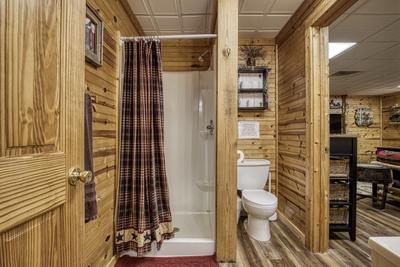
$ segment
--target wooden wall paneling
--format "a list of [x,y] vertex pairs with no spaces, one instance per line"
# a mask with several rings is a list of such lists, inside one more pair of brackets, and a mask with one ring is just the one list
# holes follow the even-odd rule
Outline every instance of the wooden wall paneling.
[[328,38],[329,32],[327,27],[323,28],[309,27],[306,32],[306,136],[306,164],[307,168],[306,173],[306,217],[305,242],[312,252],[323,252],[327,250],[329,245],[329,142],[329,120],[327,119],[329,114],[329,75]]
[[[306,62],[306,32],[310,26],[316,27],[323,26],[318,24],[336,19],[348,8],[347,1],[341,0],[305,0],[275,39],[278,45],[279,53],[279,71],[278,134],[278,154],[279,158],[278,177],[279,186],[278,197],[278,208],[282,215],[287,217],[305,236],[306,245],[309,249],[322,251],[326,246],[322,244],[317,246],[323,239],[313,234],[325,221],[325,216],[320,216],[320,224],[308,220],[310,211],[307,207],[311,205],[316,210],[326,207],[324,202],[318,202],[318,199],[326,199],[323,195],[327,188],[322,188],[324,181],[322,181],[319,188],[320,198],[314,192],[312,196],[307,196],[307,205],[306,204],[306,194],[313,192],[314,188],[306,188],[314,185],[308,183],[315,180],[308,176],[313,170],[305,163],[313,158],[309,153],[319,153],[318,149],[308,146],[306,150],[306,142],[310,143],[309,130],[306,134],[306,116],[310,119],[309,124],[314,123],[313,118],[306,112],[312,112],[314,109],[306,109],[306,69],[311,70],[308,65],[313,61]],[[318,156],[323,161],[328,161],[320,152]],[[313,102],[318,105],[322,104],[316,97]],[[325,69],[321,69],[323,75],[328,75]],[[319,95],[321,101],[325,96]],[[326,237],[326,232],[321,234]],[[312,204],[308,202],[311,198]],[[324,120],[328,120],[327,116]]]
[[[217,46],[217,133],[216,137],[217,145],[216,210],[216,256],[219,261],[236,261],[237,231],[236,217],[237,209],[236,205],[237,179],[237,168],[236,164],[237,160],[237,82],[238,52],[238,0],[218,0],[218,24],[217,29],[218,33]],[[231,53],[227,53],[229,48]]]
[[289,219],[300,231],[304,233],[305,225],[305,187],[306,181],[305,174],[306,170],[305,163],[306,152],[305,137],[305,114],[306,114],[304,70],[305,50],[303,32],[299,30],[289,37],[287,41],[279,46],[278,62],[279,62],[278,68],[279,77],[278,84],[279,88],[278,95],[279,100],[278,111],[278,174],[279,191],[278,192],[278,208],[281,214]]
[[[358,151],[358,162],[363,163],[368,163],[375,159],[375,152],[377,146],[381,146],[382,132],[381,125],[382,119],[381,96],[347,96],[346,99],[345,125],[346,133],[351,134],[357,135]],[[361,107],[368,107],[372,108],[374,122],[371,126],[367,127],[358,127],[355,123],[355,115],[356,109]]]
[[84,76],[83,45],[83,30],[85,4],[82,0],[73,0],[65,2],[45,0],[0,1],[0,112],[1,116],[0,125],[0,230],[0,266],[82,266],[83,246],[83,184],[78,184],[75,188],[67,184],[67,175],[71,167],[83,167],[83,100]]
[[[162,40],[162,65],[164,71],[203,71],[209,69],[212,50],[211,41],[207,39],[186,40],[182,39],[183,40]],[[202,56],[204,61],[200,61],[198,57],[208,50],[208,53]]]
[[[238,139],[238,150],[242,150],[244,153],[246,158],[252,158],[267,159],[271,161],[270,170],[272,179],[271,184],[273,193],[276,194],[277,190],[276,174],[277,166],[276,154],[277,148],[277,129],[276,125],[277,107],[276,103],[277,93],[276,87],[277,81],[276,77],[277,73],[276,68],[276,47],[273,39],[239,39],[239,46],[248,45],[253,45],[262,47],[266,53],[266,57],[262,60],[258,58],[257,62],[257,66],[263,66],[271,68],[271,70],[268,75],[267,85],[268,89],[268,109],[261,111],[241,111],[238,115],[238,120],[247,120],[260,122],[260,139],[252,140]],[[239,65],[246,65],[245,59],[241,59],[239,54]],[[265,188],[267,189],[268,182]]]
[[106,266],[115,260],[113,251],[114,229],[114,217],[116,190],[117,168],[118,121],[120,65],[120,36],[136,36],[140,30],[139,25],[133,23],[131,11],[123,0],[112,1],[102,0],[88,0],[87,2],[96,10],[104,22],[103,65],[97,68],[86,62],[85,79],[89,92],[95,99],[93,117],[93,136],[94,166],[98,204],[98,218],[85,224],[85,237],[84,266]]
[[400,123],[395,122],[391,122],[389,119],[391,115],[391,109],[395,104],[400,105],[400,92],[395,94],[388,95],[382,97],[382,145],[390,147],[400,147]]

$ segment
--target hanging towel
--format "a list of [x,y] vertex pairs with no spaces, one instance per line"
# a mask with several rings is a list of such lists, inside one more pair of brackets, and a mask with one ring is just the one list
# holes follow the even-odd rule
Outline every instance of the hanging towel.
[[89,221],[97,218],[97,211],[96,188],[94,176],[93,159],[92,129],[92,100],[90,95],[87,93],[85,94],[84,119],[84,152],[85,170],[91,171],[93,175],[92,179],[89,183],[85,183],[85,222],[89,222]]

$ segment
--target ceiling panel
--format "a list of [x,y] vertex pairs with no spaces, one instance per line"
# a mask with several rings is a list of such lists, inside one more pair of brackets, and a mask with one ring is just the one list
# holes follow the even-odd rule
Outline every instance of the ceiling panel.
[[367,41],[370,42],[379,42],[386,41],[390,42],[393,41],[400,42],[400,20],[397,20],[396,22],[390,25],[381,31],[378,32],[369,37]]
[[400,1],[398,0],[380,0],[376,1],[365,1],[365,3],[359,8],[355,11],[355,14],[389,14],[400,13]]
[[274,38],[284,26],[303,1],[304,0],[241,0],[239,6],[239,35],[242,37],[251,37]]
[[269,10],[270,10],[271,6],[274,4],[275,0],[266,0],[262,1],[258,0],[244,0],[241,8],[241,12],[242,14],[251,13],[255,13],[262,14]]
[[133,12],[136,16],[146,35],[178,34],[199,33],[213,33],[216,16],[216,0],[128,0]]
[[376,31],[366,29],[355,31],[354,31],[350,29],[334,28],[330,33],[330,39],[335,41],[336,42],[360,42],[364,40],[370,36],[376,33]]
[[[128,0],[133,12],[137,17],[145,32],[157,33],[159,36],[162,32],[193,33],[212,33],[215,25],[217,0]],[[251,37],[274,38],[287,22],[304,0],[239,0],[239,32],[240,36]]]
[[400,0],[360,0],[336,21],[330,29],[330,42],[357,42],[358,44],[350,49],[330,60],[330,74],[340,71],[362,71],[359,74],[339,77],[331,77],[330,82],[331,94],[360,95],[380,95],[390,93],[394,91],[400,91],[397,87],[400,83]]
[[182,14],[203,14],[207,13],[207,10],[209,2],[208,0],[183,0],[179,2],[181,2]]
[[199,15],[193,15],[191,16],[182,16],[184,28],[185,31],[191,30],[196,31],[202,30],[204,29],[205,21],[205,16]]
[[147,8],[146,8],[144,3],[143,0],[128,0],[128,2],[130,5],[132,10],[135,10],[134,14],[135,13],[137,15],[148,15],[148,13]]
[[[154,15],[177,15],[177,8],[175,4],[175,0],[161,0],[163,1],[157,0],[147,0],[147,3],[149,3],[152,11]],[[135,12],[135,10],[132,11]]]
[[136,16],[141,26],[144,31],[154,31],[155,29],[154,25],[153,24],[152,20],[150,16]]
[[290,19],[291,15],[281,15],[273,14],[271,15],[265,15],[263,19],[262,23],[260,26],[260,28],[265,29],[280,30],[286,23],[289,19]]
[[[376,54],[371,58],[375,59],[382,59],[387,60],[396,59],[400,59],[400,43],[396,44],[398,45],[393,46],[388,49],[382,51]],[[399,30],[400,32],[400,29]]]
[[294,13],[301,4],[304,1],[302,0],[276,0],[272,7],[270,11],[270,13],[285,13],[290,14]]
[[[380,30],[389,25],[398,19],[400,15],[367,15],[353,14],[349,16],[339,24],[341,28],[346,29],[350,29],[353,31],[368,30],[372,31],[376,31]],[[370,0],[373,1],[378,1],[376,0]]]
[[368,43],[362,42],[354,46],[337,57],[341,57],[345,59],[366,59],[371,57],[375,55],[381,51],[389,48],[396,44],[394,43],[389,42],[385,43]]
[[180,25],[179,17],[177,16],[155,16],[158,26],[161,32],[162,31],[175,31],[180,30]]
[[263,15],[239,15],[239,21],[240,21],[239,25],[239,29],[255,30],[259,28],[262,23],[263,19]]

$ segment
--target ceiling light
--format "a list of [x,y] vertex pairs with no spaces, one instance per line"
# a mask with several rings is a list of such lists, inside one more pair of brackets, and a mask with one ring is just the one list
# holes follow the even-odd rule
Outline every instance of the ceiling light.
[[333,43],[329,43],[329,59],[330,59],[342,53],[352,47],[356,44],[355,42],[347,43],[341,43],[331,42]]
[[399,88],[400,88],[400,85],[396,86]]

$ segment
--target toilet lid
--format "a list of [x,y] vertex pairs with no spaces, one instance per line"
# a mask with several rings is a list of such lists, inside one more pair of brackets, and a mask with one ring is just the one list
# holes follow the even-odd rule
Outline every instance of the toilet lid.
[[252,202],[256,204],[268,206],[276,204],[277,200],[276,196],[271,193],[264,190],[244,190],[242,193],[242,197],[246,199],[248,201]]

